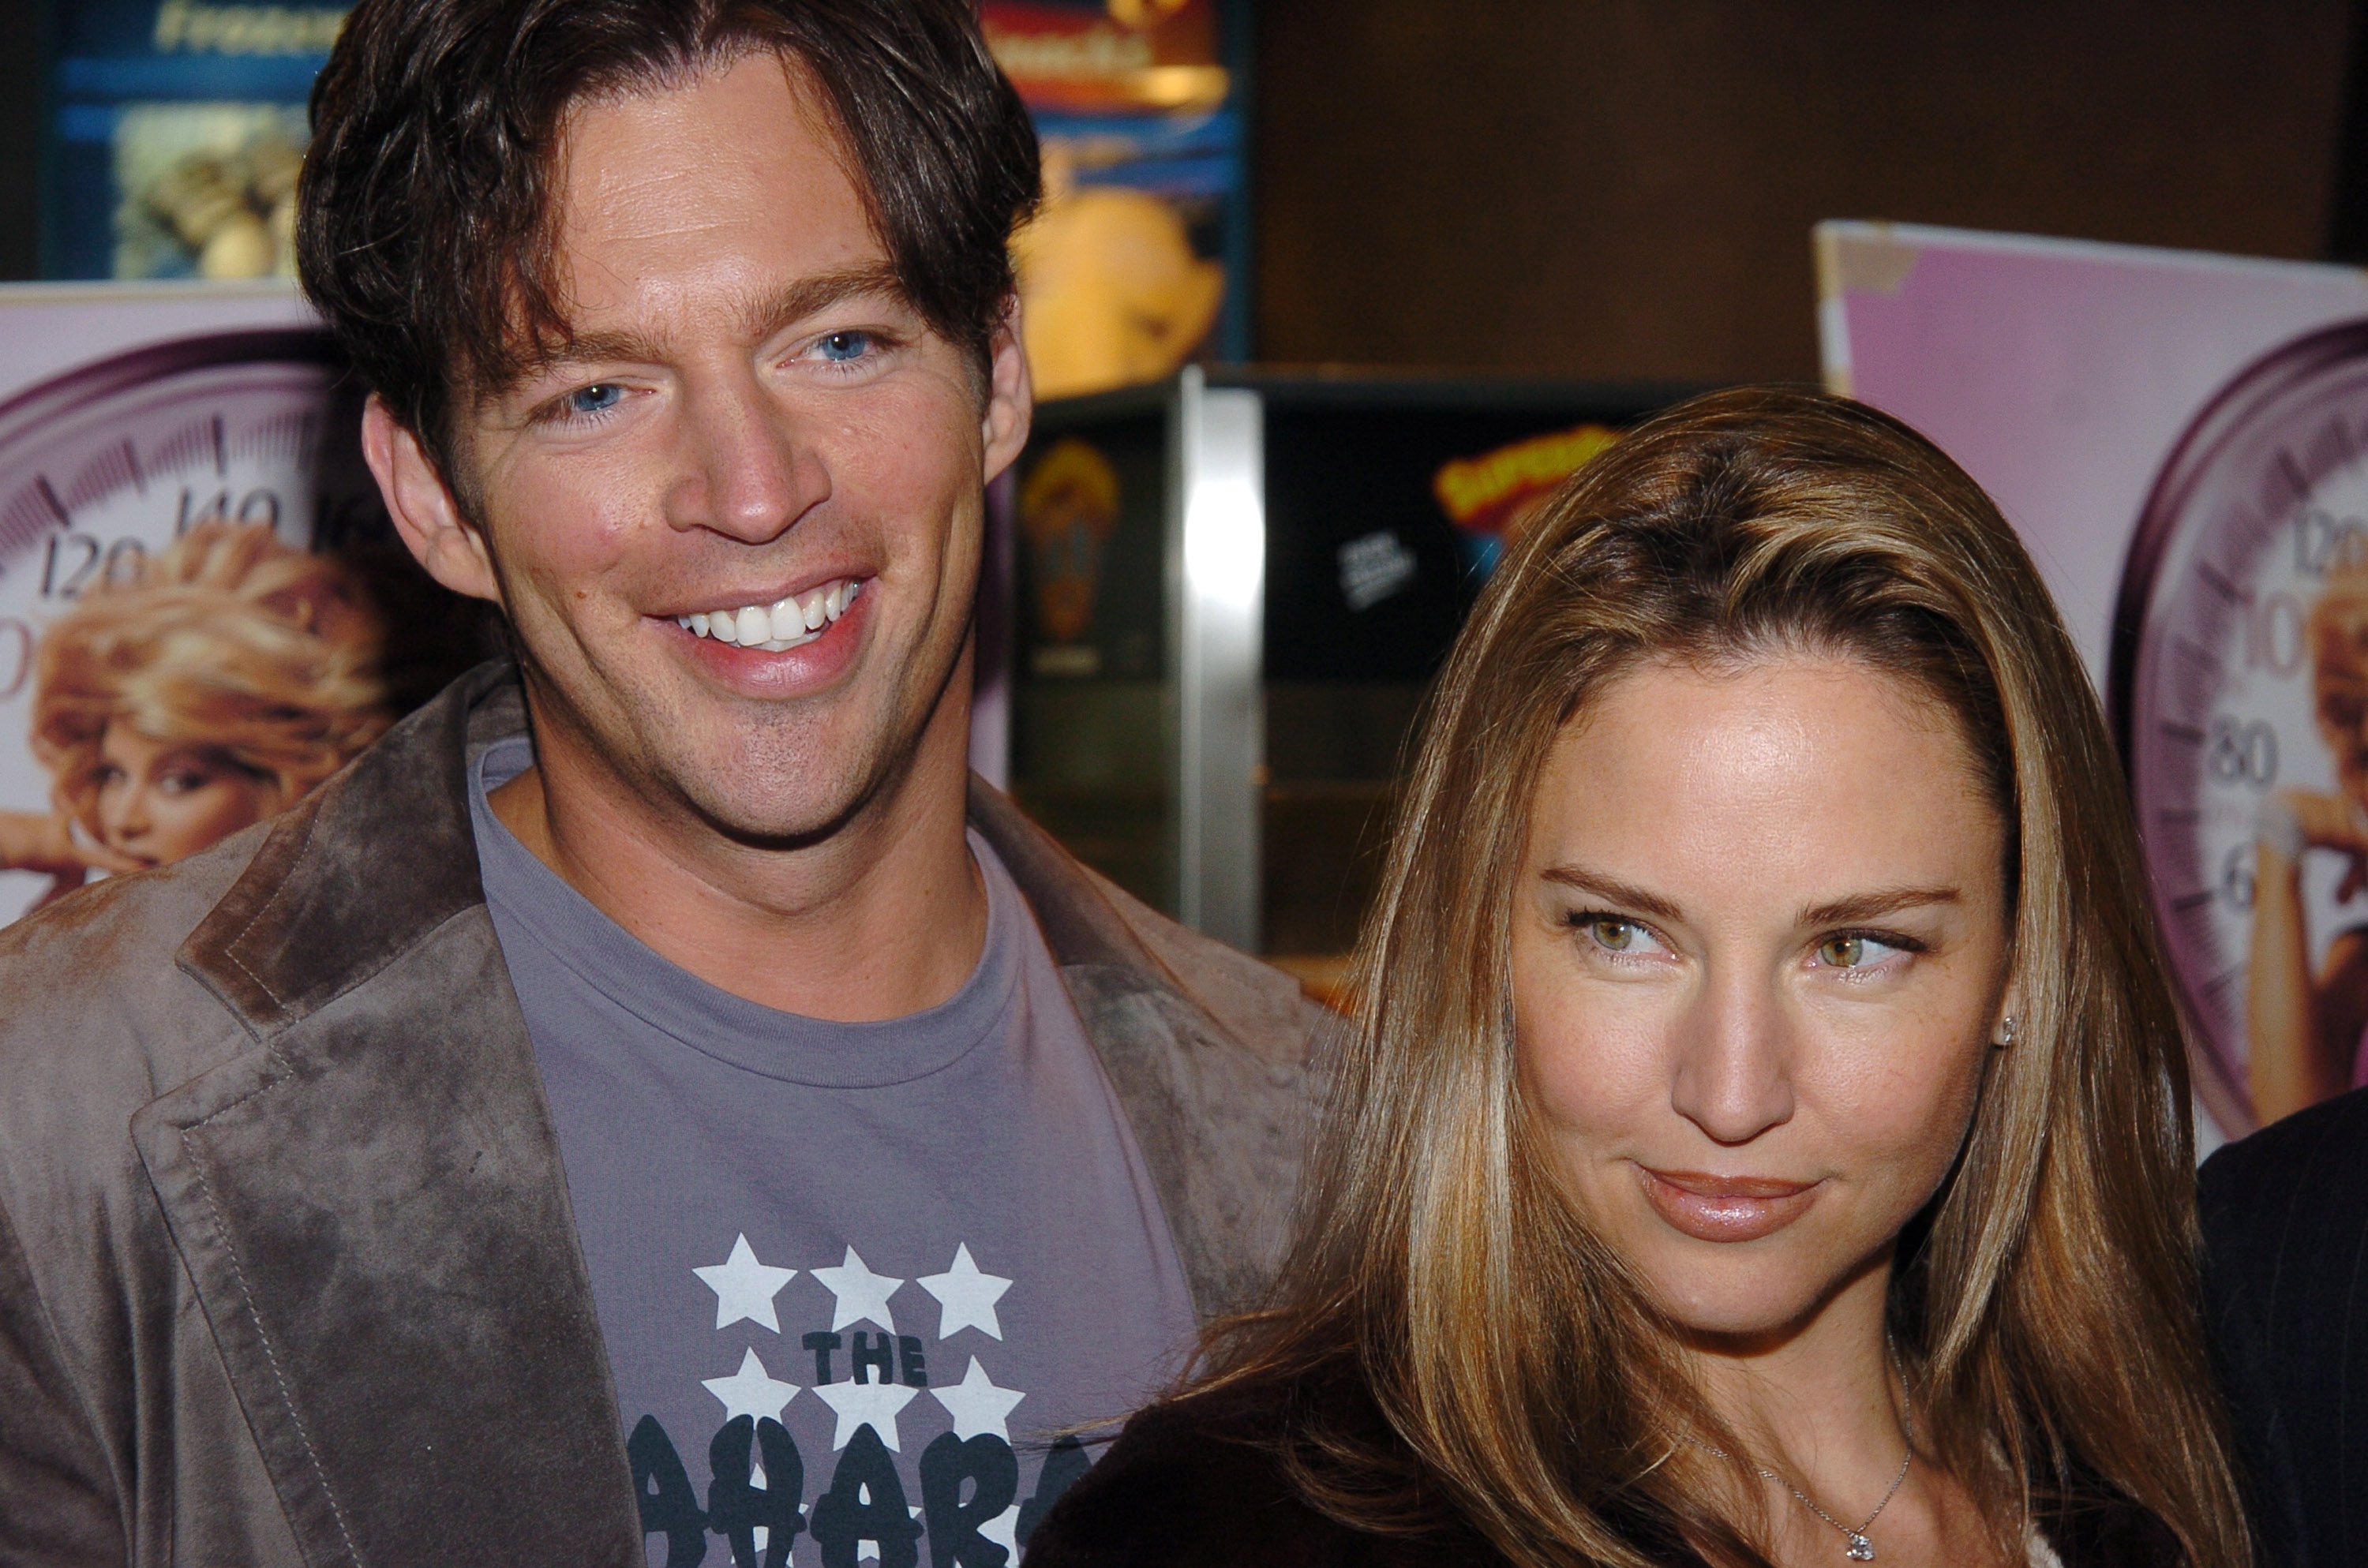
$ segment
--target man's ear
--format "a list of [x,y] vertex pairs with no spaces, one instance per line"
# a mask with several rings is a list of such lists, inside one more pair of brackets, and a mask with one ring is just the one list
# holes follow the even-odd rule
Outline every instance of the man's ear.
[[447,483],[416,434],[398,421],[376,393],[366,401],[362,423],[362,449],[396,529],[408,550],[433,578],[448,588],[466,596],[500,603],[498,584],[482,535],[467,522]]
[[1020,301],[1015,292],[990,344],[989,387],[982,425],[984,442],[984,480],[990,483],[1014,461],[1025,446],[1031,426],[1033,403],[1032,380],[1024,347]]

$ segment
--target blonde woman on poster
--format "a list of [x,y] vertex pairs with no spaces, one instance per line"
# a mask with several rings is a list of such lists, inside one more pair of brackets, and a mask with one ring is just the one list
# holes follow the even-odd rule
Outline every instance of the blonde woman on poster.
[[2305,637],[2310,653],[2313,709],[2318,733],[2334,765],[2336,790],[2280,790],[2265,802],[2259,824],[2248,1002],[2250,1082],[2260,1119],[2266,1123],[2361,1084],[2368,1024],[2368,919],[2338,932],[2314,966],[2303,879],[2303,862],[2310,848],[2333,850],[2350,860],[2334,899],[2340,906],[2368,887],[2368,564],[2334,572],[2309,614]]
[[82,884],[92,871],[124,872],[179,860],[291,805],[366,746],[391,721],[378,671],[381,628],[348,575],[336,562],[279,541],[268,526],[217,523],[197,526],[130,581],[91,593],[47,632],[37,657],[32,744],[52,775],[53,812],[0,812],[0,868],[49,872],[55,881],[44,903]]

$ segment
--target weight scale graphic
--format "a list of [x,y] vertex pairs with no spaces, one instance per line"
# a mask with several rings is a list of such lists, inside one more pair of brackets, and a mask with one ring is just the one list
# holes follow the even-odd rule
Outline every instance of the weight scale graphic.
[[[2196,1091],[2230,1137],[2254,1126],[2247,1028],[2256,838],[2265,800],[2279,789],[2335,790],[2334,764],[2317,720],[2307,623],[2332,572],[2368,567],[2368,321],[2317,329],[2274,349],[2232,376],[2196,414],[2163,464],[2143,509],[2123,576],[2112,632],[2108,701],[2129,775],[2157,915],[2200,1053]],[[2318,954],[2335,931],[2368,925],[2368,898],[2341,902],[2342,857],[2315,851],[2304,861],[2305,917]]]
[[[121,579],[197,522],[218,518],[268,523],[289,542],[327,550],[384,528],[382,509],[358,448],[359,399],[324,333],[298,327],[222,332],[150,344],[69,369],[0,403],[0,810],[48,810],[51,779],[29,748],[28,733],[38,647],[45,629],[97,584]],[[47,877],[0,871],[0,925],[16,918],[49,886]]]

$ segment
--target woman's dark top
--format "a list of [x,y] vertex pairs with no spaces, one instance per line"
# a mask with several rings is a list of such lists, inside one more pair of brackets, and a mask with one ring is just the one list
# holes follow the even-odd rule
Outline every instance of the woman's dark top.
[[[1151,1407],[1133,1419],[1104,1459],[1067,1491],[1029,1540],[1024,1568],[1505,1568],[1508,1559],[1459,1518],[1442,1510],[1435,1526],[1420,1534],[1375,1534],[1344,1526],[1306,1503],[1288,1479],[1277,1453],[1287,1411],[1315,1402],[1326,1427],[1371,1438],[1384,1433],[1384,1421],[1358,1380],[1328,1375],[1289,1382],[1254,1381]],[[2180,1557],[2173,1537],[2154,1517],[2126,1504],[2102,1501],[2053,1511],[2040,1525],[2065,1568],[2176,1568]],[[1700,1559],[1680,1546],[1660,1553],[1672,1568],[1697,1568]]]

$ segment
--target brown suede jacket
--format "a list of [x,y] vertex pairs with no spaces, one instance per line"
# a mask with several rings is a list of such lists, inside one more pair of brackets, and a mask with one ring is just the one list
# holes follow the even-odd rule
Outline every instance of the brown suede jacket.
[[[176,867],[103,882],[0,933],[0,1564],[570,1564],[640,1568],[645,1559],[617,1407],[540,1077],[482,894],[465,796],[466,758],[525,722],[513,673],[498,664],[472,672],[292,812]],[[1324,1017],[1286,977],[1159,917],[1073,860],[991,788],[973,782],[969,813],[1026,894],[1140,1143],[1202,1314],[1244,1301],[1274,1264],[1298,1175],[1311,1047]]]

